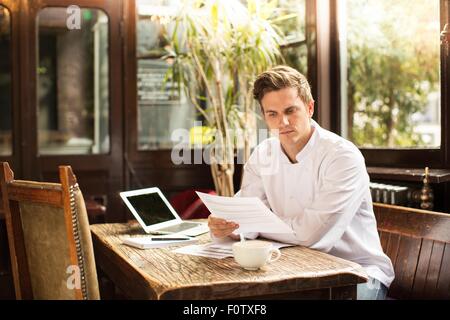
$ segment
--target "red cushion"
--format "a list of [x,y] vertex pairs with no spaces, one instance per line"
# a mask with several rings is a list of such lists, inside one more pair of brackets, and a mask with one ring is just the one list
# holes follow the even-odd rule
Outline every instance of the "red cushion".
[[170,201],[171,204],[182,219],[196,219],[207,218],[210,214],[210,212],[195,192],[196,191],[211,194],[216,194],[214,190],[206,189],[201,189],[195,190],[191,189],[179,193],[171,198]]

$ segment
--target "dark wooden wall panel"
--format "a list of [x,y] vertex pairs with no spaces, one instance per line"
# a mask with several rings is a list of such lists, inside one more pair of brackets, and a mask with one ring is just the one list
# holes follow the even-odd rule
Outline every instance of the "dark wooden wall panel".
[[[420,251],[421,240],[418,238],[413,238],[401,236],[398,251],[398,253],[395,264],[395,271],[397,279],[397,282],[393,285],[391,289],[391,293],[396,296],[400,298],[408,298],[405,295],[405,288],[409,293],[413,286],[417,263]],[[402,288],[401,289],[395,284],[398,283],[402,283]]]
[[[79,170],[78,172],[74,169],[73,169],[76,176],[81,189],[84,195],[102,195],[106,196],[109,192],[110,187],[109,182],[114,177],[111,177],[108,171],[96,170],[85,170],[87,171]],[[59,178],[56,171],[47,171],[42,174],[42,181],[53,182],[58,182]]]
[[432,251],[433,241],[429,240],[422,240],[420,255],[419,255],[416,273],[417,276],[414,283],[411,296],[413,298],[418,299],[424,296],[424,293],[426,281],[426,277],[428,270],[430,262],[431,253]]
[[450,272],[446,271],[450,269],[450,245],[448,242],[445,246],[444,252],[441,264],[440,273],[437,286],[437,296],[446,296],[444,295],[450,296]]
[[7,238],[6,225],[4,218],[0,214],[0,300],[5,299],[15,299],[13,280],[12,282],[12,276],[10,263],[9,250]]
[[389,233],[389,238],[387,244],[386,250],[386,254],[390,257],[394,266],[397,258],[399,243],[400,239],[400,235],[391,233],[390,235]]
[[432,298],[438,298],[436,294],[437,283],[438,281],[443,253],[445,243],[440,242],[436,241],[433,241],[433,245],[431,255],[429,262],[429,266],[428,271],[426,277],[426,282],[424,292],[424,296]]
[[380,238],[382,249],[383,247],[383,249],[385,253],[387,249],[387,245],[389,237],[389,233],[388,233],[384,231],[378,230]]

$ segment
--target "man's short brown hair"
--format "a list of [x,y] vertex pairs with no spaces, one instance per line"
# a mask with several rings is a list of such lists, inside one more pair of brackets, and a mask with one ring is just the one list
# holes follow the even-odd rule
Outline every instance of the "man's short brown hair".
[[261,73],[254,82],[253,95],[256,100],[261,104],[262,99],[266,93],[279,90],[286,88],[296,88],[300,99],[307,105],[313,100],[310,87],[306,77],[295,69],[288,66],[280,65]]

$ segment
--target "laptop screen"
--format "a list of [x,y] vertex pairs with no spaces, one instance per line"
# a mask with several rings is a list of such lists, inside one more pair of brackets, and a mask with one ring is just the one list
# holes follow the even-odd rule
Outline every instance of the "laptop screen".
[[138,214],[145,224],[147,226],[163,222],[169,221],[175,219],[175,217],[157,192],[138,195],[134,195],[126,197]]

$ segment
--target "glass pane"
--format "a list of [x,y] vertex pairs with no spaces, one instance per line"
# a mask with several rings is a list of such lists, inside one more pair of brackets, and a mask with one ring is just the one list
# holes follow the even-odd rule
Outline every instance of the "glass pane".
[[439,1],[421,0],[412,1],[406,0],[349,0],[340,2],[340,15],[342,94],[342,134],[362,147],[399,148],[428,148],[439,147],[441,143],[440,114],[440,30]]
[[171,136],[176,129],[188,130],[195,125],[196,113],[195,107],[190,104],[183,93],[178,94],[178,90],[172,90],[170,81],[163,85],[168,66],[166,62],[160,59],[166,52],[163,47],[167,44],[165,37],[165,29],[170,29],[173,25],[165,23],[168,17],[176,12],[178,1],[156,0],[137,0],[137,81],[138,99],[137,103],[138,109],[138,150],[171,149],[178,141],[172,141]]
[[[277,7],[274,11],[272,18],[284,36],[284,40],[281,47],[281,51],[284,61],[283,63],[294,68],[306,76],[307,76],[308,58],[308,50],[306,40],[306,0],[281,0],[277,2]],[[265,129],[266,125],[260,113],[257,122],[257,129]]]
[[306,9],[305,4],[306,0],[279,0],[277,3],[277,7],[274,13],[273,19],[280,29],[282,33],[285,37],[285,42],[288,43],[304,41],[306,37],[306,21],[305,23]]
[[283,56],[286,64],[296,69],[307,77],[307,55],[308,53],[306,43],[302,43],[302,44],[283,47],[281,50]]
[[109,132],[109,83],[108,40],[108,17],[102,10],[84,9],[77,10],[76,6],[73,10],[68,12],[68,8],[46,8],[40,11],[38,17],[38,67],[37,71],[38,77],[37,89],[38,99],[38,130],[39,154],[93,154],[108,153],[110,149]]
[[0,5],[0,85],[0,156],[6,156],[12,154],[12,106],[11,69],[11,32],[10,13],[6,8]]

